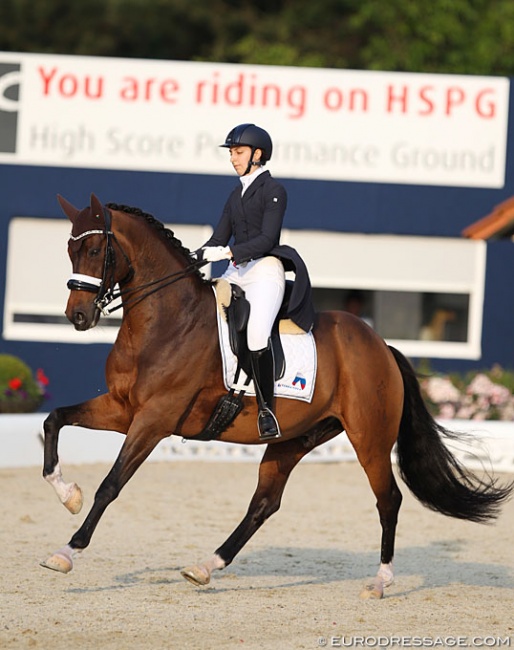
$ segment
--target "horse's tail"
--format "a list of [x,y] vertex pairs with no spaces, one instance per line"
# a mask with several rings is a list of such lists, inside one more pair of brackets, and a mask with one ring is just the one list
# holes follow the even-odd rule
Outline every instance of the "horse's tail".
[[444,428],[435,421],[425,405],[415,371],[406,358],[396,348],[390,347],[403,377],[405,398],[397,444],[397,456],[400,475],[416,498],[427,507],[448,516],[478,522],[486,522],[498,516],[500,505],[509,498],[514,488],[512,484],[505,487],[497,486],[497,480],[488,476],[483,479],[464,469],[445,444],[445,440],[454,440],[462,436]]

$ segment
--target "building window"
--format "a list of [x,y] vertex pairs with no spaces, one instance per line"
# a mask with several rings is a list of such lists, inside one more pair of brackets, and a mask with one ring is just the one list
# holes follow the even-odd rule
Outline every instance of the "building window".
[[317,311],[336,309],[347,311],[361,318],[385,339],[460,342],[466,342],[468,334],[469,306],[469,295],[465,294],[347,289],[330,289],[315,287],[313,291],[314,302]]
[[286,231],[283,242],[296,247],[306,262],[311,276],[316,310],[333,309],[345,309],[357,314],[370,324],[380,336],[408,356],[422,358],[480,359],[481,355],[482,322],[487,248],[485,242],[453,238],[373,235],[312,231]]

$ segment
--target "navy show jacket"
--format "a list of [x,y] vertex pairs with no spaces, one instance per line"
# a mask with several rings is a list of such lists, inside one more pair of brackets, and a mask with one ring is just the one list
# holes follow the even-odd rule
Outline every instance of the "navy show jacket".
[[280,244],[280,236],[287,203],[287,194],[285,188],[271,176],[269,170],[258,175],[241,197],[241,185],[237,186],[230,195],[224,207],[220,220],[211,237],[204,246],[227,246],[232,238],[234,240],[230,247],[234,261],[237,265],[269,255],[275,256],[281,260],[286,271],[294,271],[295,278],[288,306],[287,314],[303,331],[308,331],[312,328],[314,320],[314,312],[309,274],[305,263],[297,251],[292,247]]

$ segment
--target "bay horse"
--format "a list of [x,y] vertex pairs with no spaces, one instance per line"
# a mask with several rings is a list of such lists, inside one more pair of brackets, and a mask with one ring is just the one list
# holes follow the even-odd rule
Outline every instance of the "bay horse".
[[[70,513],[79,513],[83,499],[79,486],[63,481],[58,454],[59,431],[67,424],[98,430],[113,430],[126,435],[117,459],[97,490],[89,513],[70,541],[41,564],[47,568],[66,573],[72,569],[74,555],[87,547],[105,510],[161,440],[173,434],[191,440],[203,430],[225,389],[217,331],[216,303],[212,285],[199,271],[200,264],[164,224],[138,209],[111,203],[104,205],[92,194],[89,206],[80,210],[59,196],[62,209],[73,225],[68,247],[73,269],[65,315],[77,330],[84,331],[96,326],[102,313],[117,295],[122,298],[123,316],[119,333],[105,365],[108,392],[82,403],[54,409],[44,421],[44,475]],[[309,452],[345,430],[374,493],[382,531],[379,570],[365,589],[362,596],[380,599],[393,580],[393,560],[396,525],[402,496],[392,471],[391,454],[396,443],[399,474],[420,503],[447,516],[483,523],[498,515],[500,506],[510,495],[514,486],[498,486],[495,478],[468,473],[449,450],[444,440],[455,435],[434,421],[423,401],[416,373],[407,359],[355,316],[345,312],[329,311],[317,314],[313,334],[317,349],[316,385],[311,403],[278,398],[277,413],[283,436],[268,443],[259,468],[258,484],[243,520],[221,546],[206,560],[183,569],[182,575],[195,585],[208,585],[213,571],[227,567],[256,531],[279,507],[290,472]],[[232,443],[259,444],[256,398],[244,397],[244,408],[218,439]]]

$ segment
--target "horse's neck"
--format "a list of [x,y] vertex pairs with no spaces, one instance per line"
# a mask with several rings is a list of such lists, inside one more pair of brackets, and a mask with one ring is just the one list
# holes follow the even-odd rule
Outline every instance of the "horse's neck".
[[[163,332],[165,337],[176,336],[184,331],[191,332],[197,327],[208,325],[216,328],[216,310],[215,299],[211,286],[202,283],[197,277],[183,277],[177,276],[178,279],[173,278],[139,290],[129,295],[124,302],[124,315],[122,326],[131,337],[160,337]],[[144,284],[153,282],[156,278],[152,276],[147,276],[143,279],[136,269],[130,288],[137,288]],[[180,273],[181,268],[177,267],[176,271],[168,269],[166,274],[161,274],[162,279],[175,272]]]
[[125,335],[132,339],[141,338],[140,343],[152,336],[164,341],[178,332],[195,330],[196,324],[205,324],[206,320],[212,320],[212,328],[216,327],[215,299],[210,285],[202,281],[197,273],[187,273],[189,262],[178,245],[175,250],[173,242],[166,240],[154,226],[137,217],[126,222],[125,239],[123,243],[132,262],[134,273],[126,286],[127,292],[124,300],[124,316],[122,326]]

